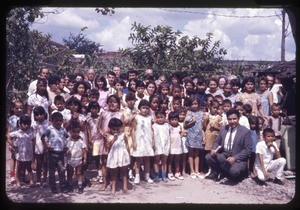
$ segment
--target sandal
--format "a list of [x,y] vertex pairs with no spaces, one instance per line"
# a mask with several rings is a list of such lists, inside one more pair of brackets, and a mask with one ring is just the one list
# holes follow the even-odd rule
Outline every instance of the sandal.
[[204,179],[204,176],[202,175],[198,172],[199,173],[196,173],[197,178]]
[[191,173],[190,176],[192,179],[196,179],[197,177],[196,173]]

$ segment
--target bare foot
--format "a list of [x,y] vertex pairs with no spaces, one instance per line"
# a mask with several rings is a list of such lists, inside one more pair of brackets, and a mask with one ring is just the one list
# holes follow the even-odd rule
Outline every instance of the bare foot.
[[123,189],[123,193],[127,195],[129,194],[129,193],[128,189]]
[[102,184],[100,188],[100,191],[105,191],[106,187],[106,184]]
[[110,194],[111,196],[115,196],[115,192],[111,192]]

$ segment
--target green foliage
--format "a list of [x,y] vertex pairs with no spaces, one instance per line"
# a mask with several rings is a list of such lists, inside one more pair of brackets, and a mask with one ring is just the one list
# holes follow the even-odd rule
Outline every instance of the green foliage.
[[150,68],[158,70],[165,74],[169,74],[178,71],[185,71],[190,76],[205,74],[212,72],[217,75],[219,68],[219,63],[227,53],[225,49],[220,48],[220,41],[212,43],[213,33],[207,33],[206,39],[200,39],[199,37],[195,36],[191,38],[187,36],[182,36],[182,32],[178,30],[177,31],[173,31],[172,27],[159,25],[152,28],[149,26],[144,26],[139,23],[133,22],[131,30],[133,31],[128,38],[134,47],[120,50],[125,54],[130,56],[135,66],[142,69]]

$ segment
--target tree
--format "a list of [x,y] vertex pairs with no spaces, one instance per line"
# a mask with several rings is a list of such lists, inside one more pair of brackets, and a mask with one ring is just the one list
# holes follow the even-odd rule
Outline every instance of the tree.
[[226,50],[220,47],[220,41],[212,43],[213,33],[207,33],[206,39],[200,39],[199,37],[195,36],[191,38],[187,36],[182,36],[182,32],[178,30],[177,31],[173,31],[172,27],[159,25],[152,28],[149,26],[144,26],[139,23],[134,22],[131,29],[134,32],[130,33],[129,39],[134,47],[120,50],[126,55],[128,55],[132,58],[134,65],[138,68],[151,68],[164,71],[166,70],[176,72],[174,71],[183,70],[188,71],[190,75],[193,74],[200,74],[204,72],[216,71],[218,68],[218,62],[222,60],[224,55],[226,55]]

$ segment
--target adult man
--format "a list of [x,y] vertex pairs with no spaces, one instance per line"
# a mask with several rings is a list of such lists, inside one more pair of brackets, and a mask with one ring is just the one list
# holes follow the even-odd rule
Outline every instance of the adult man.
[[[32,81],[29,86],[27,95],[29,96],[36,92],[36,89],[37,79],[33,81]],[[49,70],[46,68],[42,68],[42,70],[41,68],[38,76],[39,78],[43,78],[47,79],[47,78],[49,74]]]
[[243,126],[239,124],[239,111],[232,109],[226,113],[227,115],[228,125],[222,127],[218,135],[213,144],[211,152],[206,155],[205,158],[208,165],[210,166],[211,170],[210,174],[205,178],[212,179],[216,181],[220,180],[221,174],[226,174],[230,180],[237,181],[241,179],[245,173],[247,168],[247,164],[248,158],[251,153],[252,149],[252,141],[251,134],[250,130]]
[[153,70],[152,69],[148,69],[145,71],[145,75],[153,76]]
[[120,67],[116,66],[114,68],[113,66],[113,71],[116,75],[117,79],[118,78],[120,77],[120,73],[121,71]]
[[87,80],[91,86],[92,87],[94,87],[94,83],[95,71],[92,69],[88,69],[87,72]]

